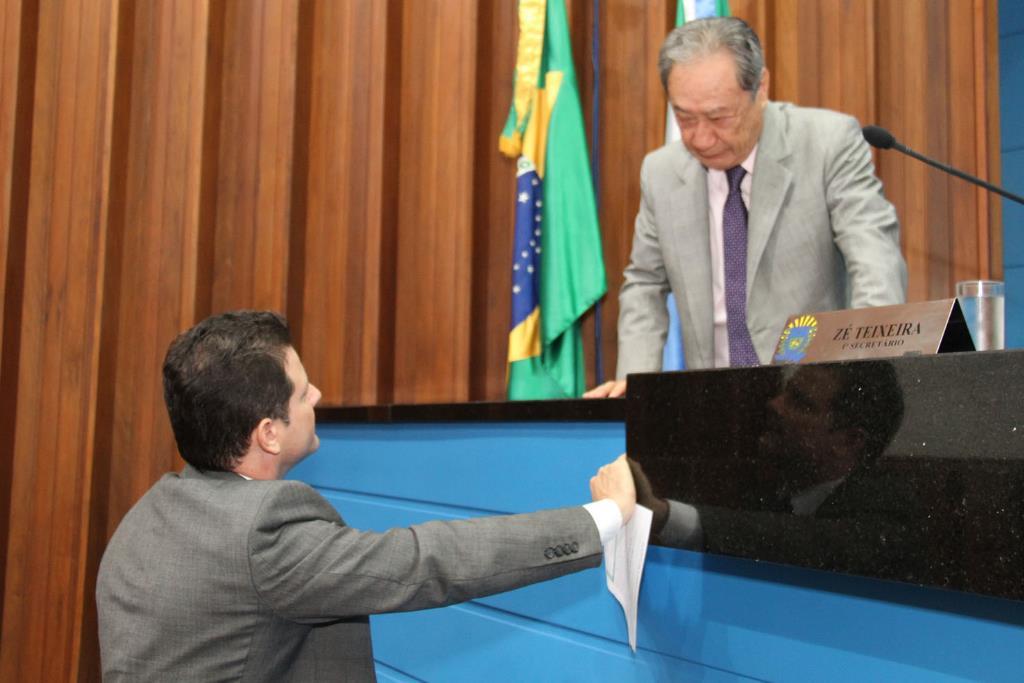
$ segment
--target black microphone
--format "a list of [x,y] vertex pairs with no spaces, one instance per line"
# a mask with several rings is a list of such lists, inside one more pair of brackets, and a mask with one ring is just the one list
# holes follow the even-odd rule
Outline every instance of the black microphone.
[[862,132],[868,143],[874,147],[881,149],[890,149],[897,143],[893,135],[887,130],[881,127],[873,125],[863,127]]
[[925,156],[903,145],[897,141],[891,132],[879,126],[870,125],[863,127],[862,132],[865,139],[872,146],[881,149],[894,149],[950,174],[1001,195],[1018,203],[1024,205],[1024,198],[969,174]]

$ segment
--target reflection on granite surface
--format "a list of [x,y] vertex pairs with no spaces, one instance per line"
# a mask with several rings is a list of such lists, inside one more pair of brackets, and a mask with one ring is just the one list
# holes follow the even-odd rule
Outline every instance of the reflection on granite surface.
[[630,376],[627,406],[627,447],[639,467],[641,497],[656,510],[657,543],[749,558],[1024,599],[1024,419],[1024,351],[900,358],[889,360]]

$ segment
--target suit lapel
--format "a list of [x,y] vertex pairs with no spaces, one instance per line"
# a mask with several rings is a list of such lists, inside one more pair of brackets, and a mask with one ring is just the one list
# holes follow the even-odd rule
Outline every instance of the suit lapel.
[[681,293],[685,296],[681,322],[683,329],[692,329],[697,348],[687,350],[708,366],[712,365],[713,331],[713,305],[707,187],[706,173],[699,163],[685,151],[681,143],[678,143],[678,154],[674,155],[673,168],[679,180],[671,192],[671,224],[667,235],[669,250],[673,257],[666,259],[666,264],[678,264],[677,277],[683,281],[682,291],[676,291],[677,298]]
[[767,243],[776,228],[779,214],[793,180],[792,173],[788,167],[790,152],[785,127],[784,116],[776,103],[769,103],[765,109],[764,127],[759,141],[752,182],[751,199],[748,227],[747,290],[748,301],[759,265]]

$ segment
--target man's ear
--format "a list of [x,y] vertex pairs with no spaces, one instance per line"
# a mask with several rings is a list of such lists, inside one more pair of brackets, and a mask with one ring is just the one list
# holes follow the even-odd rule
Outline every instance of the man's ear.
[[281,449],[280,439],[275,421],[269,418],[263,418],[254,430],[252,436],[252,440],[262,451],[276,455],[280,453]]

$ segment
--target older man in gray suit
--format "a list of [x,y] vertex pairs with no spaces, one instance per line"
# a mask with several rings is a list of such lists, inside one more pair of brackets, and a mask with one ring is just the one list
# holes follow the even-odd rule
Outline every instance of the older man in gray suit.
[[786,319],[795,313],[903,303],[906,292],[906,267],[900,251],[898,222],[894,207],[885,199],[858,123],[851,116],[768,101],[769,78],[758,37],[746,23],[734,17],[692,21],[672,31],[661,48],[658,68],[683,139],[647,156],[641,171],[642,202],[636,221],[632,253],[620,294],[618,378],[587,393],[592,397],[622,395],[628,373],[659,371],[669,322],[664,301],[669,290],[675,294],[688,369],[768,364]]
[[311,384],[293,347],[285,321],[276,314],[250,311],[224,314],[205,320],[173,341],[164,364],[165,399],[179,450],[188,464],[181,473],[165,475],[127,514],[110,542],[100,565],[97,589],[100,647],[105,681],[271,681],[374,680],[368,614],[437,607],[522,586],[600,564],[602,546],[632,514],[636,497],[625,456],[602,468],[590,482],[594,502],[585,506],[520,515],[429,523],[377,534],[349,528],[330,504],[305,483],[280,480],[291,467],[318,447],[313,410],[321,393]]

